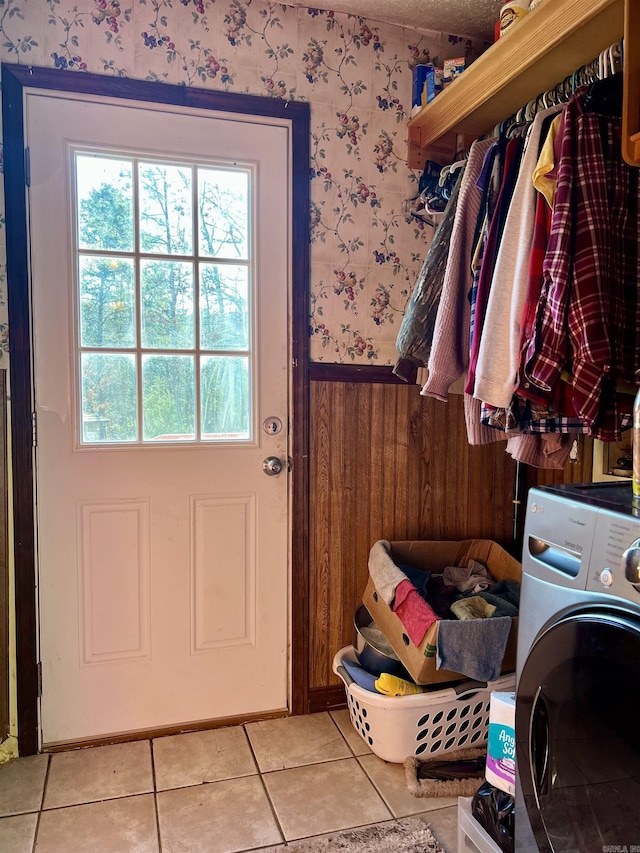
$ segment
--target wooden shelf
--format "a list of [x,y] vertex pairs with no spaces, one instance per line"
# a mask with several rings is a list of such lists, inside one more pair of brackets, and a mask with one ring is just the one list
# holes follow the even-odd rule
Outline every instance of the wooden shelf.
[[[600,52],[623,37],[625,0],[546,0],[504,35],[417,115],[409,121],[409,146],[408,163],[411,168],[421,169],[427,159],[441,159],[454,153],[458,133],[473,138],[486,133],[539,94],[553,87],[578,68],[592,61]],[[636,4],[636,0],[627,0],[629,8]]]

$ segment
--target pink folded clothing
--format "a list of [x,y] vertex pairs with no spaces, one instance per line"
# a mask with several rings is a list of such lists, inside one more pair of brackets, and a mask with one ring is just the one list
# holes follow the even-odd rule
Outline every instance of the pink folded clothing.
[[430,606],[421,596],[413,584],[408,579],[399,583],[396,589],[395,598],[392,609],[398,617],[414,645],[419,646],[430,626],[440,619]]

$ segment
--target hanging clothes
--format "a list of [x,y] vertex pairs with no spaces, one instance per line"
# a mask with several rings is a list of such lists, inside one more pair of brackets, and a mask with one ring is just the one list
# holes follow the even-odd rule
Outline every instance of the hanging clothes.
[[407,381],[414,381],[416,369],[427,365],[431,348],[437,308],[441,295],[448,256],[451,231],[458,204],[459,193],[464,171],[464,166],[458,177],[440,222],[435,231],[420,273],[411,296],[400,327],[396,344],[399,357],[393,369],[394,373]]
[[548,117],[558,112],[561,107],[552,107],[537,114],[529,130],[513,193],[506,217],[502,236],[493,271],[484,324],[484,331],[479,344],[473,395],[483,401],[497,407],[508,407],[514,393],[520,353],[520,322],[528,279],[528,270],[535,220],[536,194],[532,181],[534,170],[539,160],[539,146],[542,129]]
[[[562,121],[562,114],[555,117],[551,123],[543,143],[538,161],[534,169],[532,180],[534,188],[546,199],[548,207],[552,209],[557,185],[557,173],[556,166],[559,160],[559,150],[556,154],[555,147]],[[565,109],[562,105],[557,109]]]
[[[467,166],[459,185],[458,205],[450,221],[451,239],[437,311],[430,299],[429,374],[420,394],[446,401],[451,385],[466,372],[464,407],[468,441],[474,445],[506,440],[506,451],[516,459],[537,467],[563,468],[578,433],[607,441],[620,440],[622,431],[630,427],[635,374],[640,367],[640,196],[638,170],[623,162],[621,150],[621,74],[580,88],[564,106],[554,106],[536,114],[523,137],[519,135],[524,123],[519,120],[497,139],[476,141],[471,147]],[[437,235],[444,245],[446,234]]]
[[506,451],[515,460],[531,466],[546,469],[563,469],[569,458],[574,438],[571,434],[550,434],[546,435],[529,435],[515,436],[507,440]]
[[542,391],[551,395],[565,369],[569,371],[574,411],[588,424],[591,436],[605,440],[621,440],[617,380],[632,382],[640,365],[640,317],[638,312],[640,224],[638,170],[625,163],[621,155],[621,117],[600,112],[596,103],[589,110],[585,91],[579,91],[566,106],[551,233],[544,263],[544,281],[538,308],[535,332],[526,349],[525,377]]
[[468,362],[468,332],[463,335],[462,330],[469,327],[469,306],[467,295],[471,285],[470,259],[481,199],[481,193],[476,184],[483,165],[485,153],[495,145],[495,140],[477,140],[471,145],[467,165],[461,180],[459,199],[451,232],[448,256],[441,295],[435,319],[432,345],[428,363],[429,377],[421,393],[447,401],[449,387],[463,374]]
[[505,161],[502,181],[495,209],[489,223],[478,284],[472,309],[473,323],[467,380],[465,386],[465,393],[474,394],[475,373],[492,278],[492,273],[500,247],[505,223],[518,174],[525,140],[519,137],[508,141],[505,153]]

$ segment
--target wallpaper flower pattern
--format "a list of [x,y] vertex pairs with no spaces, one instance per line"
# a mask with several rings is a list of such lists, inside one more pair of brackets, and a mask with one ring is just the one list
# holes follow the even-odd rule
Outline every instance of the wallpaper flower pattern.
[[[392,364],[396,359],[395,341],[400,320],[430,239],[430,226],[410,215],[406,202],[416,195],[418,176],[405,166],[406,124],[411,114],[411,68],[418,62],[479,53],[483,46],[458,36],[416,31],[368,21],[361,17],[254,0],[0,0],[0,57],[1,61],[146,80],[310,102],[311,108],[311,271],[309,325],[311,359],[319,362]],[[7,366],[8,338],[4,258],[0,258],[0,366]],[[4,229],[3,203],[0,199],[0,229]]]

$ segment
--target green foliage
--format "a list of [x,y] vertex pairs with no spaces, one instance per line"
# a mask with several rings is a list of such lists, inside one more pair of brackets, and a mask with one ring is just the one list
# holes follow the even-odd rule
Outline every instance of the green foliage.
[[145,440],[194,438],[195,425],[194,360],[189,356],[144,356],[143,361],[143,431]]
[[119,187],[105,183],[90,193],[89,197],[82,199],[79,212],[79,239],[81,247],[99,250],[124,251],[132,251],[134,243],[134,235],[132,215],[132,195]]
[[214,357],[203,361],[201,377],[202,412],[202,430],[205,435],[236,435],[240,437],[248,437],[249,387],[248,359],[239,357]]
[[132,355],[84,353],[82,359],[83,441],[88,442],[130,442],[137,440],[137,406],[135,361]]
[[[195,438],[196,329],[195,310],[200,307],[201,388],[202,432],[212,438],[230,434],[247,437],[250,407],[248,359],[249,340],[248,265],[215,262],[216,256],[247,258],[247,195],[240,195],[207,169],[199,185],[200,250],[205,257],[199,268],[199,294],[196,300],[196,272],[193,259],[180,260],[193,252],[193,217],[191,206],[193,172],[192,168],[140,163],[140,245],[143,252],[155,256],[141,260],[138,276],[130,253],[136,244],[129,162],[123,162],[122,181],[97,185],[81,199],[78,217],[80,332],[81,346],[102,351],[82,353],[83,436],[85,441],[138,441],[138,382],[141,382],[143,439],[147,441]],[[141,330],[142,364],[137,365],[137,326]],[[137,304],[141,313],[139,325],[136,318]]]

